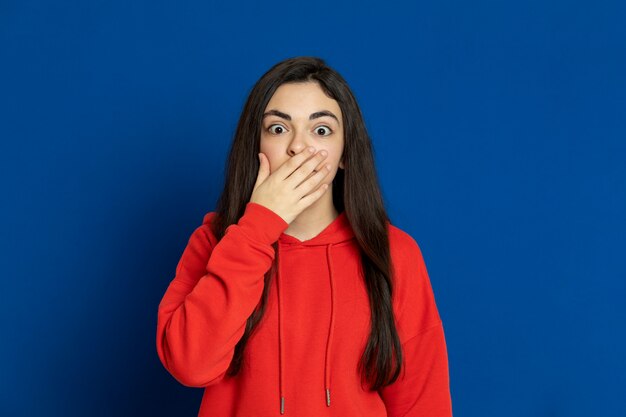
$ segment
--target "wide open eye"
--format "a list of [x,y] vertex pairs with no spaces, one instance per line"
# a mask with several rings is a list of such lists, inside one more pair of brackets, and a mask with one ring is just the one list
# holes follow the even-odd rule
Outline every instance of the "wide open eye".
[[325,134],[322,134],[322,136],[330,136],[328,135],[332,134],[332,130],[327,126],[319,126],[315,129],[318,133],[321,129],[322,131],[326,131],[329,133]]
[[[282,125],[278,124],[273,124],[269,126],[267,130],[271,133],[274,134],[278,134],[283,133],[283,132],[285,129]],[[281,130],[275,131],[277,130],[272,131],[272,127],[276,126],[276,127]]]

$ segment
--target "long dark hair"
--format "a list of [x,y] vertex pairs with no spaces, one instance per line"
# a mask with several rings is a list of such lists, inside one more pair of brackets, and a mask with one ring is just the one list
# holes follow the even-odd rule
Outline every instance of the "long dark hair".
[[[306,56],[286,59],[274,65],[254,85],[248,97],[239,120],[227,160],[224,187],[216,208],[216,215],[211,224],[212,231],[218,240],[222,238],[228,226],[237,222],[243,213],[252,193],[259,169],[260,138],[263,112],[277,88],[284,83],[317,82],[326,95],[337,101],[342,111],[344,130],[343,169],[338,169],[333,180],[332,195],[334,206],[340,212],[345,211],[358,243],[365,283],[369,297],[371,316],[371,328],[368,342],[358,364],[362,385],[364,380],[375,390],[392,383],[398,378],[402,364],[402,349],[396,327],[392,306],[393,287],[392,282],[393,266],[391,262],[387,225],[389,221],[376,173],[371,142],[359,107],[353,94],[343,77],[319,58]],[[259,305],[247,320],[246,330],[236,346],[233,358],[227,371],[228,376],[236,375],[241,367],[246,343],[263,317],[266,307],[271,280],[276,266],[276,258],[265,276],[265,285]],[[272,244],[276,252],[278,243]]]

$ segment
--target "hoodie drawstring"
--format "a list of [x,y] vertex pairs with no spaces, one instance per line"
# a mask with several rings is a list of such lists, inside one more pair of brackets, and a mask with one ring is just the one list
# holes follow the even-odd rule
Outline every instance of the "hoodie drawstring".
[[[335,291],[333,279],[332,267],[331,250],[332,244],[328,244],[326,248],[327,264],[329,268],[329,276],[331,295],[331,314],[326,349],[326,354],[324,368],[324,388],[326,405],[330,408],[330,367],[331,349],[333,337],[333,332],[335,317]],[[284,372],[283,366],[284,362],[283,358],[284,352],[282,339],[283,331],[283,323],[281,319],[282,309],[280,277],[281,264],[277,250],[277,278],[278,314],[279,354],[279,385],[280,407],[280,413],[285,415],[285,398],[283,389],[284,385],[284,380],[283,376]]]
[[334,289],[334,285],[332,277],[332,267],[331,256],[330,252],[332,244],[328,244],[326,252],[327,256],[327,262],[329,269],[329,275],[331,294],[331,315],[329,327],[329,335],[327,341],[325,365],[325,383],[326,403],[329,408],[330,404],[330,353],[333,335],[334,322],[335,308]]
[[[280,269],[281,264],[279,256],[277,258],[277,283],[278,305],[278,322],[279,330],[278,328],[279,340],[279,384],[280,406],[280,413],[284,414],[285,399],[283,391],[283,356],[282,335],[283,333],[281,316],[282,308],[281,295],[280,297],[281,289],[282,285],[279,283]],[[277,247],[280,248],[280,243]]]

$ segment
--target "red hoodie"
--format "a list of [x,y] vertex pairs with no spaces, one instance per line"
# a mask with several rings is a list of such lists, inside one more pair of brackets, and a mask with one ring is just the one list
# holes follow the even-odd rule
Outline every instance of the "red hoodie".
[[[368,295],[362,276],[358,245],[344,211],[317,236],[304,241],[283,233],[289,224],[269,208],[250,201],[238,223],[229,226],[219,243],[208,226],[216,212],[207,213],[202,224],[192,234],[177,266],[176,273],[159,304],[156,343],[158,355],[165,368],[184,386],[205,388],[198,417],[265,416],[289,416],[452,417],[447,351],[443,328],[420,248],[410,235],[389,223],[390,250],[396,274],[393,297],[393,307],[404,358],[401,374],[396,382],[377,391],[368,391],[362,387],[357,365],[368,339],[370,328],[370,309]],[[277,256],[277,275],[273,278],[266,311],[254,334],[247,340],[242,370],[234,377],[225,376],[237,343],[244,333],[246,321],[260,301],[264,286],[263,277]],[[279,250],[275,254],[272,244],[277,241]]]

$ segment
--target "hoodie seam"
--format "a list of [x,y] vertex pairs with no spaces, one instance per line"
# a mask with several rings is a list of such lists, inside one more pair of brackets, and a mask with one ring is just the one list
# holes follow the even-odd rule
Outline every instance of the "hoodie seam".
[[439,322],[428,327],[424,328],[414,335],[405,340],[402,344],[402,346],[406,345],[414,339],[420,336],[428,331],[438,327],[442,326],[442,322],[440,319]]
[[315,247],[326,247],[331,244],[334,248],[339,247],[348,246],[353,239],[352,237],[347,240],[342,242],[334,243],[331,242],[325,243],[306,244],[306,241],[302,243],[291,243],[281,242],[281,246],[285,249],[295,249],[300,250],[307,249]]
[[[204,230],[204,225],[202,225],[197,227],[192,233],[191,237],[189,238],[187,244],[183,250],[183,254],[193,245],[192,241],[196,239],[202,241],[204,237],[207,243],[208,242],[209,259],[212,254],[214,247],[210,239],[206,236],[200,236]],[[192,285],[196,284],[198,280],[189,279],[184,277],[184,275],[180,272],[186,267],[186,257],[181,255],[181,257],[175,269],[175,276],[173,280],[174,281],[185,283]],[[202,275],[205,276],[206,274]]]

